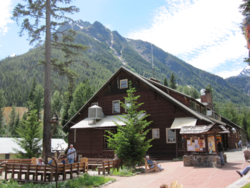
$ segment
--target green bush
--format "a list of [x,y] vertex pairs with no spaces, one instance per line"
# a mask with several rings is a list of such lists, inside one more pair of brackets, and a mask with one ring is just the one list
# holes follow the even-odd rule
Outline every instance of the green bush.
[[[71,180],[68,180],[64,182],[59,182],[58,184],[58,188],[80,188],[98,186],[107,183],[107,182],[115,179],[107,177],[101,176],[91,176],[88,174],[83,174],[85,175]],[[55,182],[48,184],[35,184],[31,183],[19,184],[15,181],[13,180],[7,181],[3,180],[5,181],[0,181],[0,188],[54,188],[56,187],[56,183]]]
[[113,169],[112,170],[110,173],[110,174],[120,176],[130,176],[134,175],[133,170],[134,172],[134,168],[131,168],[123,166],[123,168],[122,170],[120,166],[119,171],[117,171],[117,168]]

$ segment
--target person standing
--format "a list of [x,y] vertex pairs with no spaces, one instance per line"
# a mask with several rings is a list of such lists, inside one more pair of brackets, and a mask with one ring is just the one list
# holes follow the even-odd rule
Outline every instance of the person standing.
[[221,165],[225,165],[223,154],[223,145],[221,141],[219,140],[221,139],[217,139],[218,143],[218,153],[221,159]]
[[248,139],[246,142],[246,143],[247,148],[248,150],[250,145]]
[[241,151],[242,149],[242,141],[240,140],[238,144],[238,145]]
[[73,144],[71,144],[69,149],[68,150],[67,154],[71,154],[67,156],[68,160],[68,163],[74,163],[75,160],[76,162],[76,151],[74,147],[73,149]]

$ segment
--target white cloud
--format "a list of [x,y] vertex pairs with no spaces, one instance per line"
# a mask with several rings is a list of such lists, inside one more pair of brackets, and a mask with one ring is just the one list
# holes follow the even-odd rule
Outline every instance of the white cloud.
[[222,71],[217,73],[217,75],[225,79],[226,78],[228,78],[232,76],[236,76],[240,74],[240,73],[243,69],[241,67],[240,69],[232,71],[226,71],[228,70]]
[[3,0],[5,1],[1,1],[0,12],[0,35],[2,35],[6,33],[8,29],[7,24],[13,21],[10,19],[11,15],[11,0]]
[[238,8],[242,1],[243,0],[235,0],[231,1],[225,0],[166,0],[166,5],[159,8],[155,13],[150,29],[143,29],[130,33],[128,38],[139,39],[154,43],[157,46],[168,52],[173,54],[196,67],[208,71],[213,72],[220,65],[225,64],[229,61],[242,61],[243,57],[247,56],[246,42],[240,30],[239,25],[243,18]]

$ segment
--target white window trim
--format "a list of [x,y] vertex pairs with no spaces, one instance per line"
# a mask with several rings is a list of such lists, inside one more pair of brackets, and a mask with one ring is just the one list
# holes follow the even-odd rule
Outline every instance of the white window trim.
[[98,106],[98,102],[93,102],[92,101],[91,106],[96,105]]
[[[128,79],[124,79],[120,80],[120,89],[124,89],[128,88]],[[121,87],[121,82],[123,81],[127,81],[127,87]]]
[[120,100],[114,100],[112,102],[112,113],[114,114],[118,114],[118,113],[114,113],[114,102],[118,102],[117,101],[119,102],[119,114],[121,112],[120,105]]
[[[160,139],[160,129],[158,128],[153,128],[152,131],[152,138],[155,139]],[[159,133],[159,137],[154,137],[154,130],[158,130]]]
[[171,128],[166,128],[166,143],[174,143],[172,144],[176,143],[176,130],[175,133],[175,142],[168,142],[168,131],[167,133],[168,129],[169,129]]

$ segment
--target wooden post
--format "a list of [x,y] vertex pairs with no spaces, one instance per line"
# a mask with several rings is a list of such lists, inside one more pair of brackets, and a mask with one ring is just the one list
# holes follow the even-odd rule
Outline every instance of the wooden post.
[[27,171],[25,179],[28,180],[29,180],[29,177],[30,173],[29,175],[30,171],[30,165],[28,165]]
[[206,148],[205,149],[207,153],[209,152],[208,149],[208,143],[207,134],[205,134],[205,146]]
[[175,130],[176,136],[176,157],[178,157],[178,133],[177,129]]
[[214,135],[215,145],[217,156],[218,154],[218,146],[216,138],[216,132],[214,132]]

